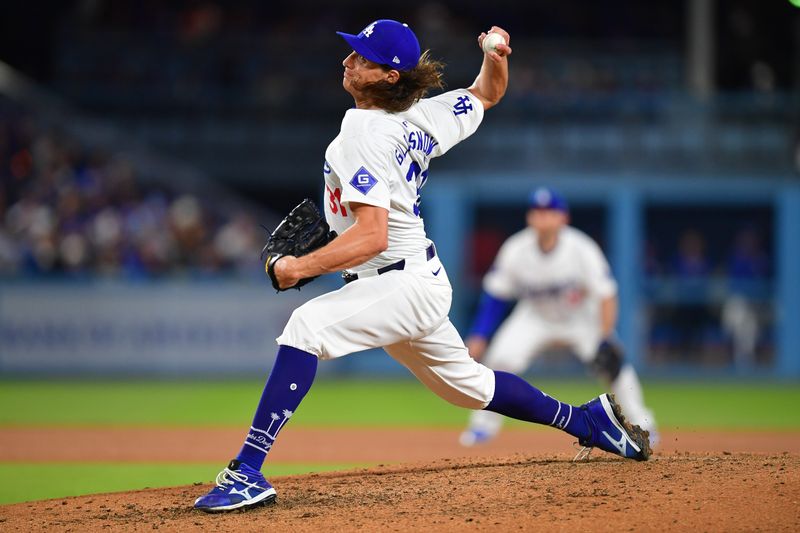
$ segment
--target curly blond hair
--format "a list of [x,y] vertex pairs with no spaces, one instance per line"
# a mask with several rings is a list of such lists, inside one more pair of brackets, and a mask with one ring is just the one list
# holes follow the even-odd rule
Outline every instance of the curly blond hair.
[[[444,87],[443,74],[444,63],[430,57],[430,51],[426,50],[421,56],[416,67],[408,71],[400,71],[400,76],[397,82],[380,81],[366,85],[360,88],[362,93],[370,103],[382,109],[393,113],[405,111],[420,99],[425,97],[430,90],[436,88],[440,89]],[[380,65],[386,71],[392,70],[390,65]]]

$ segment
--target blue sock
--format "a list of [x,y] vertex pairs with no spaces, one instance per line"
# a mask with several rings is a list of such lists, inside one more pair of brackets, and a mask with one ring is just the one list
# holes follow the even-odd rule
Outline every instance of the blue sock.
[[485,409],[513,418],[525,421],[554,426],[578,438],[587,438],[590,434],[586,413],[578,407],[561,402],[532,386],[520,377],[510,373],[499,371],[494,371],[496,381],[494,397]]
[[263,392],[251,427],[244,444],[236,459],[257,470],[261,469],[263,463],[279,432],[293,414],[312,385],[315,376],[318,360],[316,356],[292,347],[280,345],[276,360]]

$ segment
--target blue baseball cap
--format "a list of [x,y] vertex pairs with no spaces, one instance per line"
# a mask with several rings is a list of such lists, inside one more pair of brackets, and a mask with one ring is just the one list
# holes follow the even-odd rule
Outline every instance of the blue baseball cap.
[[400,71],[411,70],[417,66],[420,56],[420,46],[416,36],[407,24],[387,19],[382,19],[373,22],[364,28],[359,34],[355,35],[340,32],[336,32],[358,53],[369,60],[382,65],[387,65]]
[[531,192],[529,199],[529,209],[550,209],[564,212],[568,212],[568,206],[566,200],[555,190],[545,187],[540,187]]

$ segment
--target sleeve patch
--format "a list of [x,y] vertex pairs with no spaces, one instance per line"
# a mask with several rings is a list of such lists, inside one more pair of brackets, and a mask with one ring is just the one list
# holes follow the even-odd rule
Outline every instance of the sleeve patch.
[[466,114],[473,110],[471,100],[467,95],[457,97],[457,103],[453,105],[453,113],[457,116],[462,114]]
[[362,165],[349,182],[352,186],[360,192],[365,195],[377,184],[377,179],[368,171]]

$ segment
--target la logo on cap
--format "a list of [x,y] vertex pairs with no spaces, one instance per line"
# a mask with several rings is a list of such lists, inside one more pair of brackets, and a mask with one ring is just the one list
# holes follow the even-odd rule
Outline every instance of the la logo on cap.
[[545,189],[541,189],[536,192],[536,200],[539,205],[546,205],[550,203],[551,199],[551,195],[549,191]]
[[420,58],[420,46],[415,34],[408,26],[397,21],[386,19],[381,19],[368,24],[358,35],[337,32],[351,47],[354,51],[369,60],[380,65],[391,65],[401,71],[407,71],[416,67]]

